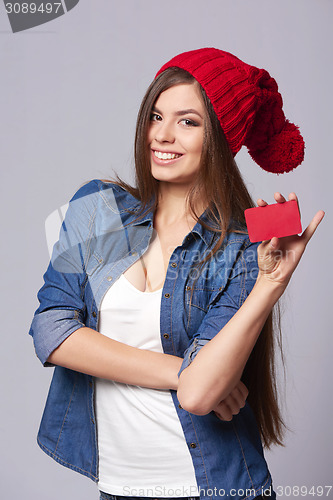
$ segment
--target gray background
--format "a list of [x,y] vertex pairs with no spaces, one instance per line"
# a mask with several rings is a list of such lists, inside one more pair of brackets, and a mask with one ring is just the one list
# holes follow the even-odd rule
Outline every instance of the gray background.
[[326,216],[309,246],[284,297],[284,343],[287,361],[284,413],[291,430],[286,436],[286,446],[266,453],[275,486],[332,485],[331,309],[332,294],[330,201],[332,178],[330,152],[332,145],[332,31],[333,5],[331,0],[217,0],[204,2],[195,0],[104,0],[82,1],[72,11],[49,23],[17,34],[12,34],[3,4],[0,8],[1,80],[1,183],[2,263],[1,434],[1,497],[14,500],[24,498],[39,500],[98,499],[94,482],[57,464],[37,447],[36,435],[53,369],[43,369],[35,356],[28,330],[37,302],[36,295],[49,259],[44,225],[48,216],[67,201],[81,184],[89,179],[111,177],[116,170],[124,179],[131,180],[133,141],[136,114],[143,94],[158,68],[177,53],[205,46],[214,46],[231,52],[247,62],[266,69],[278,80],[287,117],[300,125],[306,144],[306,160],[295,172],[278,176],[261,171],[243,150],[236,156],[253,198],[262,197],[272,204],[275,190],[286,194],[294,190],[300,198],[303,228],[318,209],[326,210]]

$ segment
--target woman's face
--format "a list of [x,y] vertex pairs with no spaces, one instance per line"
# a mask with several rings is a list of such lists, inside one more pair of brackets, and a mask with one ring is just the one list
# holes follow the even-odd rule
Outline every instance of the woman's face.
[[161,182],[175,183],[190,186],[195,179],[200,167],[200,162],[204,136],[205,110],[203,102],[196,84],[179,84],[168,89],[161,93],[157,99],[153,108],[148,135],[148,144],[150,151],[152,177]]

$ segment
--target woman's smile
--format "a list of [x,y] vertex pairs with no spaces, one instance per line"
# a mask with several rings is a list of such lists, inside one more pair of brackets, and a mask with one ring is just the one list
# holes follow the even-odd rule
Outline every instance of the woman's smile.
[[152,155],[153,161],[154,161],[159,165],[169,165],[174,163],[182,157],[185,155],[177,153],[171,152],[164,152],[156,150],[152,150]]

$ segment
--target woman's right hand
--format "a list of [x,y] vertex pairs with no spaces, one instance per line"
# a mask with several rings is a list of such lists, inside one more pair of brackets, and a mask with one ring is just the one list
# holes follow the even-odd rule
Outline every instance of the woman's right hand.
[[213,410],[217,417],[224,421],[231,421],[234,415],[238,414],[245,405],[246,400],[248,396],[249,392],[245,385],[240,381],[239,381],[235,388],[231,391],[229,395],[216,406]]
[[[274,237],[270,240],[263,241],[258,247],[258,262],[259,272],[258,279],[264,279],[265,282],[284,288],[286,287],[305,250],[308,243],[325,215],[325,211],[319,210],[310,223],[300,236],[298,234],[280,238]],[[276,192],[274,196],[276,203],[285,203],[287,199],[280,193]],[[295,200],[298,204],[298,199],[295,193],[289,193],[288,201]],[[266,201],[259,199],[257,205],[262,207],[267,205]]]

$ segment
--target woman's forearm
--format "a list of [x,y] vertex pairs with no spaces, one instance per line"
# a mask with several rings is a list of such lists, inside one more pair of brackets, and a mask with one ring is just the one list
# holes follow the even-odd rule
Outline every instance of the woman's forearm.
[[[301,236],[293,235],[280,238],[275,237],[270,240],[264,240],[257,248],[259,273],[255,286],[239,310],[216,336],[201,348],[190,365],[185,368],[180,374],[177,393],[179,402],[185,410],[200,415],[208,413],[233,390],[242,374],[248,359],[269,314],[273,307],[284,291],[304,252],[307,245],[323,218],[325,214],[322,210],[317,212]],[[279,193],[275,193],[275,198],[278,203],[285,203],[285,198]],[[290,193],[289,200],[297,200],[295,193]],[[258,200],[262,207],[268,204],[262,200]]]
[[183,360],[176,356],[136,348],[109,338],[94,330],[86,327],[82,327],[75,331],[52,352],[48,359],[50,363],[94,376],[132,385],[158,389],[177,389],[178,383],[178,373]]
[[179,378],[178,391],[178,399],[184,409],[199,415],[207,414],[232,391],[240,379],[246,363],[271,310],[283,292],[283,288],[269,283],[265,279],[258,279],[254,287],[242,306],[221,331],[200,350],[190,365],[183,370]]

